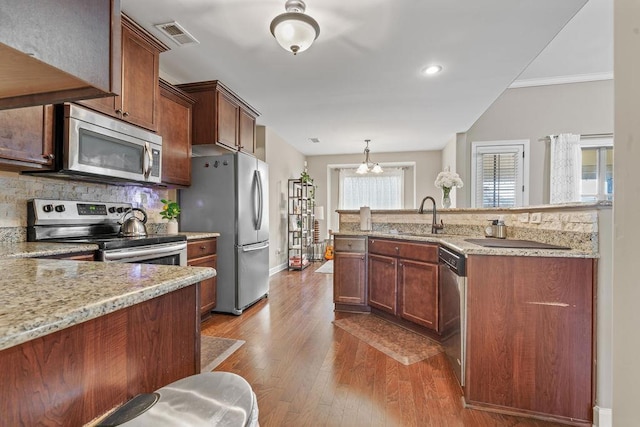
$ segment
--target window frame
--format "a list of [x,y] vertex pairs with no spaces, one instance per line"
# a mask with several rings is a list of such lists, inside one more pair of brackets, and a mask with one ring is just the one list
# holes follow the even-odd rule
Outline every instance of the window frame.
[[[597,194],[588,194],[587,196],[596,196],[596,202],[601,201],[609,201],[606,196],[606,193],[603,191],[605,182],[606,172],[606,149],[610,147],[613,151],[613,155],[615,156],[614,143],[613,136],[610,137],[593,137],[589,138],[585,137],[581,137],[579,144],[580,152],[585,148],[591,149],[595,148],[598,149],[597,155],[598,159],[597,178],[598,176],[597,185],[598,190]],[[579,196],[581,202],[584,195],[582,188],[582,156],[580,156],[580,177],[579,175],[580,187]],[[611,193],[612,201],[615,196],[615,175],[613,181],[613,185],[614,191]]]
[[522,159],[522,174],[520,178],[524,187],[523,191],[518,192],[521,199],[519,205],[517,202],[515,207],[527,206],[529,203],[529,181],[530,159],[530,139],[522,140],[477,141],[471,143],[472,152],[471,159],[471,207],[476,208],[486,208],[477,204],[477,198],[478,192],[483,190],[478,187],[482,184],[477,181],[477,173],[479,154],[487,154],[485,153],[479,153],[480,149],[484,150],[495,146],[495,153],[506,152],[510,149],[521,149],[524,155]]

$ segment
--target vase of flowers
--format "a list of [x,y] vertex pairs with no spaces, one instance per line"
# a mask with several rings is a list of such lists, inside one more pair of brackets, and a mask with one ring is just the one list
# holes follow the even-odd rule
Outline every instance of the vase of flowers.
[[162,218],[168,220],[167,227],[167,234],[178,234],[178,226],[177,217],[180,213],[180,208],[177,202],[171,201],[172,200],[161,199],[161,201],[164,205],[160,213]]
[[459,188],[463,187],[463,183],[461,179],[457,173],[447,170],[439,173],[434,183],[436,187],[441,188],[443,193],[442,194],[442,208],[449,208],[451,205],[450,193],[452,188],[456,187]]

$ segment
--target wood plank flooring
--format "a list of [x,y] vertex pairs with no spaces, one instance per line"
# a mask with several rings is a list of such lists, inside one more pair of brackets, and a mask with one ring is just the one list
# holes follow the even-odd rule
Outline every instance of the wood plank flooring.
[[332,300],[332,274],[313,273],[321,264],[315,263],[303,271],[281,272],[271,277],[269,297],[248,309],[240,316],[216,314],[202,325],[202,334],[246,340],[245,344],[214,370],[238,373],[251,384],[258,398],[260,426],[389,426],[488,426],[551,427],[559,424],[462,408],[461,391],[443,354],[408,366],[403,365],[332,324],[333,320],[351,314],[334,312]]

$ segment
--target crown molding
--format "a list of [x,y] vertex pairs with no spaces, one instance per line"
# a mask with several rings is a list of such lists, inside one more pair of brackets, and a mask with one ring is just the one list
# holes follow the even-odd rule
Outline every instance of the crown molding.
[[551,85],[588,82],[592,81],[613,80],[613,72],[608,72],[604,73],[580,74],[576,75],[562,76],[544,78],[516,80],[507,88],[516,88]]

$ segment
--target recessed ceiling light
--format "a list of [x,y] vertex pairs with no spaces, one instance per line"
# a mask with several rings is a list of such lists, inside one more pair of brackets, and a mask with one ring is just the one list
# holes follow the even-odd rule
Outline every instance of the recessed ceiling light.
[[442,69],[443,67],[439,65],[433,65],[428,67],[423,70],[423,73],[427,75],[433,75],[438,73],[443,70]]

